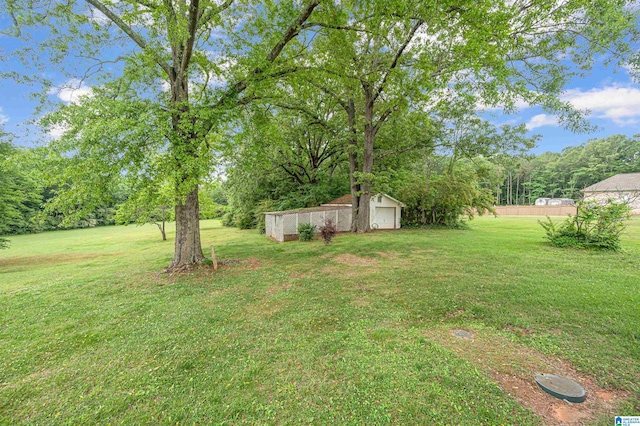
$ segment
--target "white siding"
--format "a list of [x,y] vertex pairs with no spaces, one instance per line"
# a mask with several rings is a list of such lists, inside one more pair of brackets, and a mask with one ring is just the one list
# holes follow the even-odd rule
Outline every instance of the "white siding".
[[[395,217],[395,230],[400,228],[401,212],[401,207],[399,203],[394,200],[384,195],[376,195],[372,197],[370,207],[370,216],[371,226],[373,227],[375,223],[380,226],[380,224],[375,219],[377,214],[376,209],[379,208],[396,208]],[[393,229],[394,226],[389,226],[388,228],[384,228],[380,227],[380,229]]]
[[396,212],[396,207],[376,207],[374,216],[371,221],[376,224],[378,229],[392,229],[396,228],[395,218]]
[[632,215],[640,215],[640,192],[630,191],[631,192],[619,191],[614,192],[597,192],[585,193],[584,200],[595,200],[599,202],[606,203],[609,199],[621,202],[627,202],[632,209]]

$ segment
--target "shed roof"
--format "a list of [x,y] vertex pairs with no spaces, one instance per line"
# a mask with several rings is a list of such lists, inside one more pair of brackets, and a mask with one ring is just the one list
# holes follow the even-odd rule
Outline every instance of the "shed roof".
[[621,191],[640,191],[640,173],[628,173],[626,174],[618,174],[602,181],[585,188],[584,192],[610,192]]
[[332,206],[323,206],[308,208],[283,211],[268,212],[264,212],[265,215],[269,214],[270,215],[274,215],[278,216],[286,214],[305,213],[315,212],[336,210],[343,209],[352,209],[348,206],[330,205]]
[[351,194],[347,194],[325,203],[324,204],[324,205],[335,204],[347,204],[351,205],[352,203],[352,198]]
[[[352,206],[352,199],[351,194],[347,194],[340,197],[330,201],[322,204],[323,206],[334,205],[347,205]],[[379,193],[380,194],[375,194],[372,198],[376,196],[381,195],[386,197],[395,202],[402,207],[405,207],[404,203],[403,203],[387,194]]]

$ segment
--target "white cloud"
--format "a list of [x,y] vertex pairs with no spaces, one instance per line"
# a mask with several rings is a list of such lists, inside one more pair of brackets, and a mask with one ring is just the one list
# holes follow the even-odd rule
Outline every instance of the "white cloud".
[[62,137],[69,129],[70,128],[64,125],[60,124],[59,125],[55,125],[48,129],[47,132],[50,138],[54,139],[58,139]]
[[543,114],[539,114],[532,117],[526,124],[527,129],[530,130],[534,129],[538,127],[549,126],[557,126],[559,125],[557,117],[551,115]]
[[8,122],[9,121],[9,117],[6,115],[2,113],[2,109],[0,106],[0,125],[2,125]]
[[91,87],[86,85],[83,81],[76,79],[70,79],[59,87],[52,87],[48,92],[49,95],[55,95],[65,103],[76,103],[83,96],[92,96],[92,91]]
[[595,88],[585,91],[578,89],[573,89],[564,93],[563,100],[570,102],[576,109],[587,109],[591,112],[592,117],[611,120],[616,124],[621,126],[640,123],[640,89],[628,86],[613,85],[607,87],[599,88]]

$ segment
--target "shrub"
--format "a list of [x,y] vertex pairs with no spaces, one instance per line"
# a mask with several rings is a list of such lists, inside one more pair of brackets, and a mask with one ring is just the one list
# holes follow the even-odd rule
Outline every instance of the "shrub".
[[252,229],[256,227],[256,223],[253,211],[241,210],[236,212],[235,216],[234,221],[235,226],[241,229]]
[[495,213],[493,206],[495,199],[491,189],[482,186],[475,171],[462,168],[439,175],[435,174],[425,181],[424,177],[416,176],[409,178],[407,183],[401,188],[399,196],[407,205],[402,214],[403,226],[411,224],[418,226],[433,225],[451,228],[465,228],[461,225],[462,219],[466,215],[470,220],[476,215],[482,215],[486,213]]
[[316,232],[316,226],[309,223],[302,223],[298,225],[299,240],[302,241],[308,241],[312,240]]
[[600,203],[592,200],[579,202],[576,215],[571,215],[557,226],[548,216],[546,222],[538,221],[545,230],[547,239],[554,247],[569,247],[581,249],[599,249],[616,251],[620,249],[620,235],[626,227],[626,222],[629,218],[631,209],[626,203],[619,203],[609,199],[606,203]]
[[325,244],[330,244],[333,238],[337,234],[337,229],[335,223],[330,219],[325,219],[323,224],[318,230]]
[[226,227],[233,227],[235,223],[235,215],[233,211],[234,210],[229,210],[222,218],[222,225]]
[[259,202],[254,210],[254,214],[255,220],[257,225],[256,226],[260,234],[266,234],[265,212],[275,211],[275,209],[273,201],[269,199],[264,199]]

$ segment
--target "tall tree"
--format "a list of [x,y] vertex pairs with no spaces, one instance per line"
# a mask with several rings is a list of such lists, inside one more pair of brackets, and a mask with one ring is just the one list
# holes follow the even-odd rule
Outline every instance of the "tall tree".
[[[44,122],[49,128],[63,130],[65,134],[51,145],[60,157],[73,157],[69,167],[64,168],[63,178],[73,180],[73,186],[60,191],[51,207],[72,212],[80,206],[96,204],[101,196],[99,189],[109,187],[114,177],[122,173],[147,179],[152,186],[169,179],[175,190],[176,236],[174,258],[167,270],[178,270],[203,262],[198,215],[198,184],[209,171],[214,155],[214,146],[225,123],[225,116],[233,107],[250,101],[252,87],[291,71],[284,49],[300,34],[303,25],[319,5],[319,0],[252,3],[206,0],[95,0],[55,2],[25,0],[0,2],[0,9],[11,17],[14,26],[2,30],[22,38],[26,41],[20,53],[25,63],[50,68],[52,63],[68,72],[72,87],[63,90],[79,89],[87,81],[99,82],[90,95],[62,107]],[[40,51],[50,53],[44,62],[40,60]]]
[[[519,100],[542,105],[548,110],[556,112],[572,129],[585,127],[578,113],[558,99],[563,87],[574,74],[590,67],[594,54],[604,53],[617,59],[629,52],[623,38],[634,29],[635,17],[624,1],[614,3],[604,0],[470,1],[424,1],[371,0],[349,2],[333,24],[321,26],[321,33],[313,47],[317,51],[312,60],[304,59],[304,66],[314,71],[307,74],[308,82],[324,91],[343,107],[351,137],[348,150],[351,172],[351,188],[354,212],[353,231],[365,232],[369,231],[369,204],[374,177],[376,136],[391,116],[418,110],[430,114],[442,99],[466,96],[480,105],[499,106],[511,111]],[[573,69],[569,61],[577,64]]]

